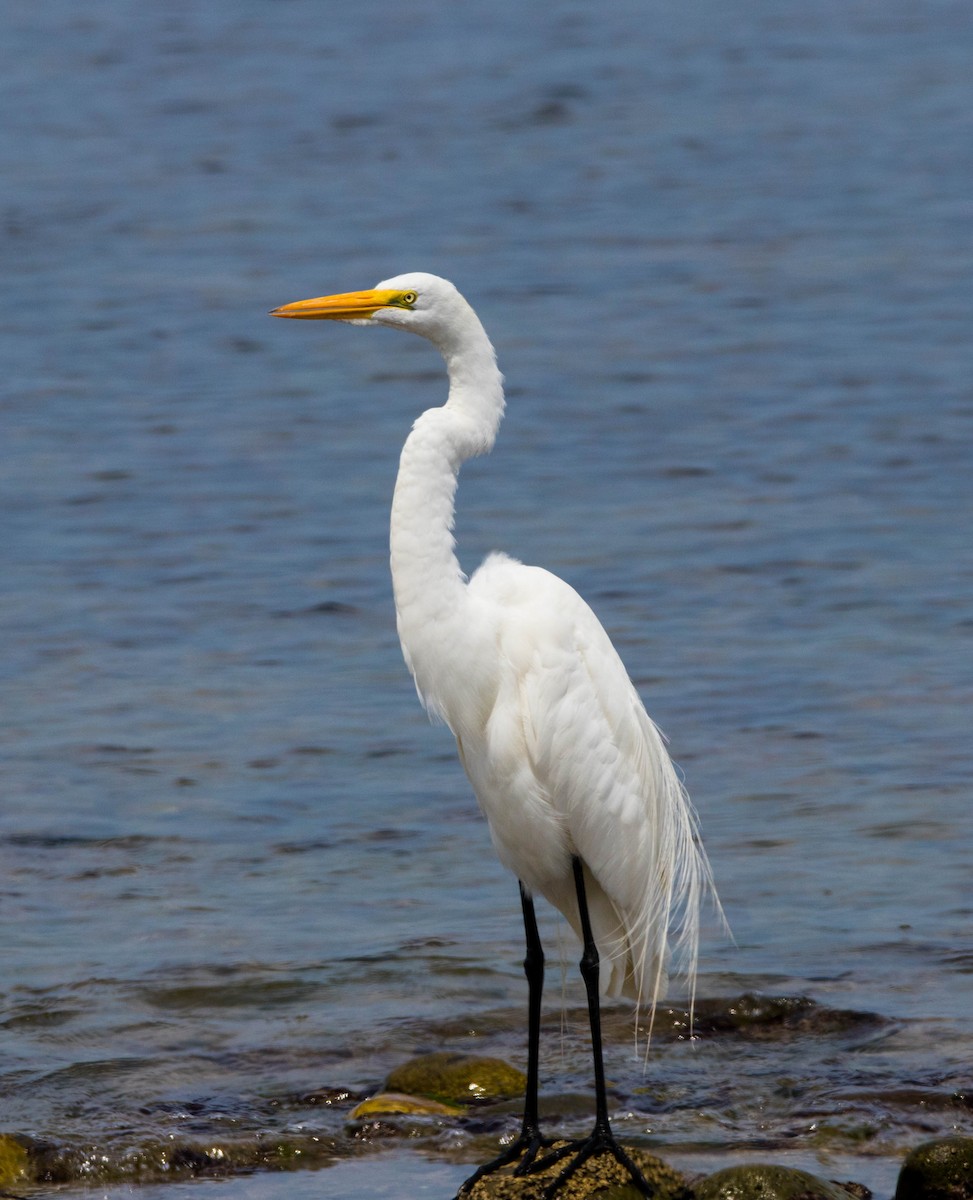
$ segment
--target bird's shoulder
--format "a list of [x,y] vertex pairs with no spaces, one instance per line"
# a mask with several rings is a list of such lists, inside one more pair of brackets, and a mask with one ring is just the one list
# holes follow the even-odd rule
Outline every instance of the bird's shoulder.
[[587,628],[601,627],[593,612],[574,588],[559,577],[546,569],[525,564],[502,553],[493,553],[486,559],[470,580],[470,591],[479,601],[495,607],[501,638],[519,629],[532,646],[564,637],[574,639],[578,631]]
[[490,555],[470,581],[471,592],[493,609],[498,649],[503,659],[519,677],[548,678],[548,685],[565,687],[565,678],[571,675],[575,687],[589,687],[600,693],[614,694],[617,702],[620,685],[626,694],[631,687],[628,675],[610,639],[596,615],[575,589],[555,574],[539,567],[526,565],[503,554]]

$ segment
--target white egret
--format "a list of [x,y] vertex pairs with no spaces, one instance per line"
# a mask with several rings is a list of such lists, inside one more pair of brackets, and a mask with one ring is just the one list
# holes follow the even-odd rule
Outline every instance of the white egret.
[[[568,584],[552,574],[495,552],[468,580],[457,561],[452,531],[458,471],[465,460],[492,449],[504,409],[503,381],[492,346],[475,312],[450,282],[416,272],[386,280],[370,290],[304,300],[274,309],[274,316],[387,326],[419,334],[433,343],[444,357],[450,382],[447,401],[419,415],[402,451],[391,514],[391,565],[398,629],[405,659],[425,708],[449,726],[501,860],[519,880],[527,947],[524,966],[529,988],[528,1080],[521,1134],[504,1153],[471,1176],[459,1191],[462,1196],[478,1178],[519,1157],[518,1174],[571,1157],[544,1195],[553,1197],[582,1162],[606,1151],[624,1165],[638,1189],[649,1196],[650,1186],[613,1136],[609,1122],[601,1048],[599,993],[630,996],[653,1011],[666,986],[670,936],[682,949],[691,987],[695,969],[700,895],[712,887],[710,871],[698,839],[695,814],[655,725],[651,721],[610,640],[590,608]],[[546,1156],[537,1113],[539,1027],[544,960],[531,897],[539,893],[565,916],[584,945],[580,968],[587,991],[594,1063],[596,1119],[591,1136]]]

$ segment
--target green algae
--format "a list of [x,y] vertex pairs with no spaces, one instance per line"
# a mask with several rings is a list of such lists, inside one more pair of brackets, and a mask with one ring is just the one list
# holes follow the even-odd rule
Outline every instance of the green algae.
[[29,1159],[28,1152],[22,1144],[8,1135],[0,1133],[0,1188],[4,1189],[26,1180],[29,1176]]
[[801,1170],[772,1164],[744,1164],[719,1170],[697,1182],[694,1189],[697,1200],[849,1200],[849,1192],[841,1186]]
[[414,1115],[459,1116],[465,1111],[461,1108],[428,1098],[395,1092],[381,1092],[360,1102],[349,1114],[351,1120],[388,1115]]
[[[610,1154],[600,1154],[589,1160],[569,1179],[558,1193],[559,1200],[644,1200],[642,1194],[631,1185],[628,1173]],[[464,1200],[540,1200],[545,1190],[560,1173],[569,1159],[564,1159],[537,1173],[521,1177],[515,1177],[516,1162],[480,1180],[464,1196]],[[656,1156],[646,1151],[628,1146],[626,1150],[653,1189],[653,1200],[692,1200],[692,1192],[684,1176]]]
[[425,1097],[449,1104],[481,1103],[524,1094],[526,1079],[524,1074],[501,1059],[447,1052],[435,1052],[415,1057],[398,1067],[390,1073],[386,1081],[386,1090]]

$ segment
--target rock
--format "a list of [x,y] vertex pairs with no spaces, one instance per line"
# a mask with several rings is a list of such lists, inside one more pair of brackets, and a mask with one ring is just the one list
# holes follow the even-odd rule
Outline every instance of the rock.
[[973,1200],[973,1137],[954,1137],[927,1142],[915,1148],[905,1159],[899,1176],[894,1200]]
[[697,1200],[849,1200],[849,1191],[839,1185],[797,1169],[769,1164],[746,1164],[720,1170],[697,1182],[694,1188]]
[[[830,1009],[804,996],[765,996],[752,993],[746,993],[732,998],[704,999],[696,1003],[693,1029],[697,1036],[735,1034],[763,1041],[787,1040],[796,1036],[827,1036],[868,1033],[887,1024],[887,1020],[875,1013],[854,1010]],[[671,1020],[678,1029],[688,1026],[688,1015],[670,1009],[668,1021],[664,1010],[661,1014],[663,1028]]]
[[383,1092],[358,1103],[349,1115],[351,1119],[369,1118],[382,1115],[408,1114],[458,1116],[465,1112],[462,1108],[448,1105],[428,1098],[409,1095],[403,1093]]
[[6,1134],[0,1134],[0,1188],[5,1188],[24,1181],[29,1177],[29,1158],[27,1150],[18,1141]]
[[436,1052],[415,1057],[394,1070],[387,1079],[386,1086],[389,1091],[428,1097],[442,1102],[467,1104],[499,1099],[523,1094],[526,1084],[526,1076],[500,1059],[445,1052]]
[[852,1181],[832,1181],[850,1196],[854,1200],[872,1200],[873,1192],[863,1184]]
[[293,1098],[291,1102],[306,1105],[319,1105],[331,1107],[340,1107],[354,1098],[350,1090],[342,1087],[321,1087],[310,1092],[302,1093],[298,1096]]
[[[642,1194],[629,1183],[628,1172],[609,1155],[600,1155],[590,1160],[573,1175],[558,1193],[558,1200],[644,1200]],[[513,1176],[514,1164],[482,1179],[468,1192],[468,1200],[540,1200],[545,1189],[566,1166],[567,1158],[542,1172],[522,1177]],[[628,1146],[626,1150],[652,1187],[654,1200],[690,1200],[692,1193],[684,1177],[653,1154]]]

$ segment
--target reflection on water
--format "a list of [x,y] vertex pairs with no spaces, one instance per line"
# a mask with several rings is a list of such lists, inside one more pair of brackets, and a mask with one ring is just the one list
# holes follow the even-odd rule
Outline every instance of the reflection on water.
[[[189,1128],[210,1139],[313,1128],[340,1141],[345,1119],[283,1102],[319,1089],[368,1090],[407,1054],[443,1043],[521,1057],[524,997],[516,889],[496,863],[445,731],[427,728],[397,649],[386,564],[387,509],[399,446],[415,413],[444,395],[439,360],[412,339],[271,324],[265,310],[296,296],[365,285],[406,268],[453,276],[484,316],[509,380],[509,413],[494,455],[463,470],[458,537],[468,567],[495,545],[561,573],[593,603],[621,650],[695,795],[736,946],[712,922],[702,952],[701,993],[725,1006],[743,993],[810,997],[826,1010],[876,1014],[854,1032],[801,1027],[771,1038],[705,1032],[693,1047],[659,1036],[644,1086],[626,1011],[612,1015],[610,1066],[628,1133],[713,1167],[752,1151],[888,1187],[900,1151],[934,1132],[971,1127],[962,1084],[971,1053],[970,600],[969,188],[972,14],[944,0],[922,8],[756,3],[727,23],[719,6],[525,10],[514,3],[400,10],[383,2],[321,15],[313,4],[141,10],[109,1],[4,12],[0,321],[4,330],[2,607],[3,665],[3,1129],[51,1139],[62,1147],[148,1143]],[[552,969],[544,1076],[569,1124],[588,1083],[574,968],[562,994]],[[435,1140],[411,1194],[445,1194],[496,1132]],[[376,1156],[364,1195],[385,1194]]]

